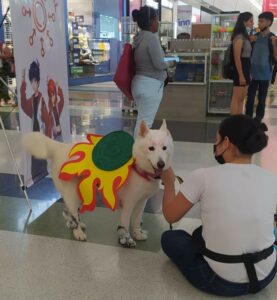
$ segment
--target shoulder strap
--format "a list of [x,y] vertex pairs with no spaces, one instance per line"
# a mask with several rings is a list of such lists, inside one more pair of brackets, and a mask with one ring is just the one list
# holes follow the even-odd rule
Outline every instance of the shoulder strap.
[[275,36],[275,34],[271,32],[270,31],[268,38],[269,55],[269,60],[271,65],[273,65],[275,61],[274,56],[274,51],[271,41],[271,37],[274,36]]

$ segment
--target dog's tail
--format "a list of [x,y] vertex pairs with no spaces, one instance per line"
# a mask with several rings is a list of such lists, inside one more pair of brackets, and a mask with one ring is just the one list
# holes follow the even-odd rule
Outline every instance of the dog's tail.
[[30,154],[38,159],[49,159],[53,158],[54,155],[57,150],[61,145],[61,143],[53,140],[47,137],[41,133],[39,132],[31,132],[33,133],[24,134],[22,138],[22,144],[23,146]]

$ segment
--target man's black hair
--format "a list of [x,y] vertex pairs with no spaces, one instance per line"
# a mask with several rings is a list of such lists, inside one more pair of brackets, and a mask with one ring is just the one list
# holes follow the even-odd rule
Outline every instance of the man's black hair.
[[268,11],[266,12],[261,13],[258,17],[258,19],[264,19],[270,21],[271,21],[270,27],[272,25],[274,20],[274,16],[272,12]]
[[38,83],[40,80],[40,68],[39,63],[36,59],[36,61],[33,61],[30,66],[29,73],[29,79],[31,83],[34,78]]

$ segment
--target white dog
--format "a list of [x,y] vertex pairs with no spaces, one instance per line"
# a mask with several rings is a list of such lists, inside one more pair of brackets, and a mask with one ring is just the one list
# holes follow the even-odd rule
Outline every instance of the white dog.
[[[147,232],[141,229],[142,217],[147,200],[158,191],[160,183],[160,175],[162,170],[166,169],[170,166],[173,153],[173,141],[164,120],[160,130],[153,130],[149,129],[144,121],[142,121],[138,135],[133,146],[133,156],[135,163],[129,179],[119,190],[118,195],[120,206],[120,219],[118,228],[119,242],[122,245],[128,247],[134,247],[136,244],[134,240],[147,240]],[[67,221],[67,226],[73,230],[74,237],[78,240],[86,240],[86,235],[84,231],[85,225],[80,222],[79,213],[79,208],[81,204],[77,191],[78,178],[68,181],[64,181],[59,178],[60,171],[63,164],[69,160],[68,155],[71,149],[75,145],[56,142],[39,133],[30,133],[23,136],[23,146],[32,155],[39,159],[49,159],[51,162],[51,173],[54,184],[57,189],[63,197],[66,208],[63,214]],[[132,229],[132,234],[129,233],[130,224]]]

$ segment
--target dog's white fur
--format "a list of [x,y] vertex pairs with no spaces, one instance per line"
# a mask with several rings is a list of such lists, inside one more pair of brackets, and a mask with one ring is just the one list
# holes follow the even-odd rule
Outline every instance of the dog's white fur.
[[[62,165],[69,160],[68,155],[74,144],[67,144],[54,141],[39,133],[34,132],[24,135],[22,141],[24,148],[31,154],[39,159],[47,159],[51,161],[51,173],[53,181],[57,189],[63,197],[67,209],[64,213],[64,216],[67,220],[67,226],[73,229],[74,237],[78,240],[86,240],[86,235],[84,231],[85,225],[80,222],[79,215],[80,200],[77,193],[77,185],[80,179],[76,178],[70,181],[64,181],[58,178]],[[121,208],[120,213],[120,218],[118,230],[119,237],[119,241],[123,246],[131,247],[136,245],[133,239],[140,240],[147,240],[147,232],[141,229],[142,216],[147,200],[156,193],[159,187],[160,180],[156,179],[147,180],[133,170],[128,180],[121,188],[118,193]],[[155,173],[155,171],[168,168],[170,166],[173,153],[173,142],[164,120],[160,130],[153,130],[149,129],[144,121],[140,124],[140,130],[133,146],[133,156],[136,166],[141,173]],[[130,224],[132,229],[132,236],[129,232]]]

